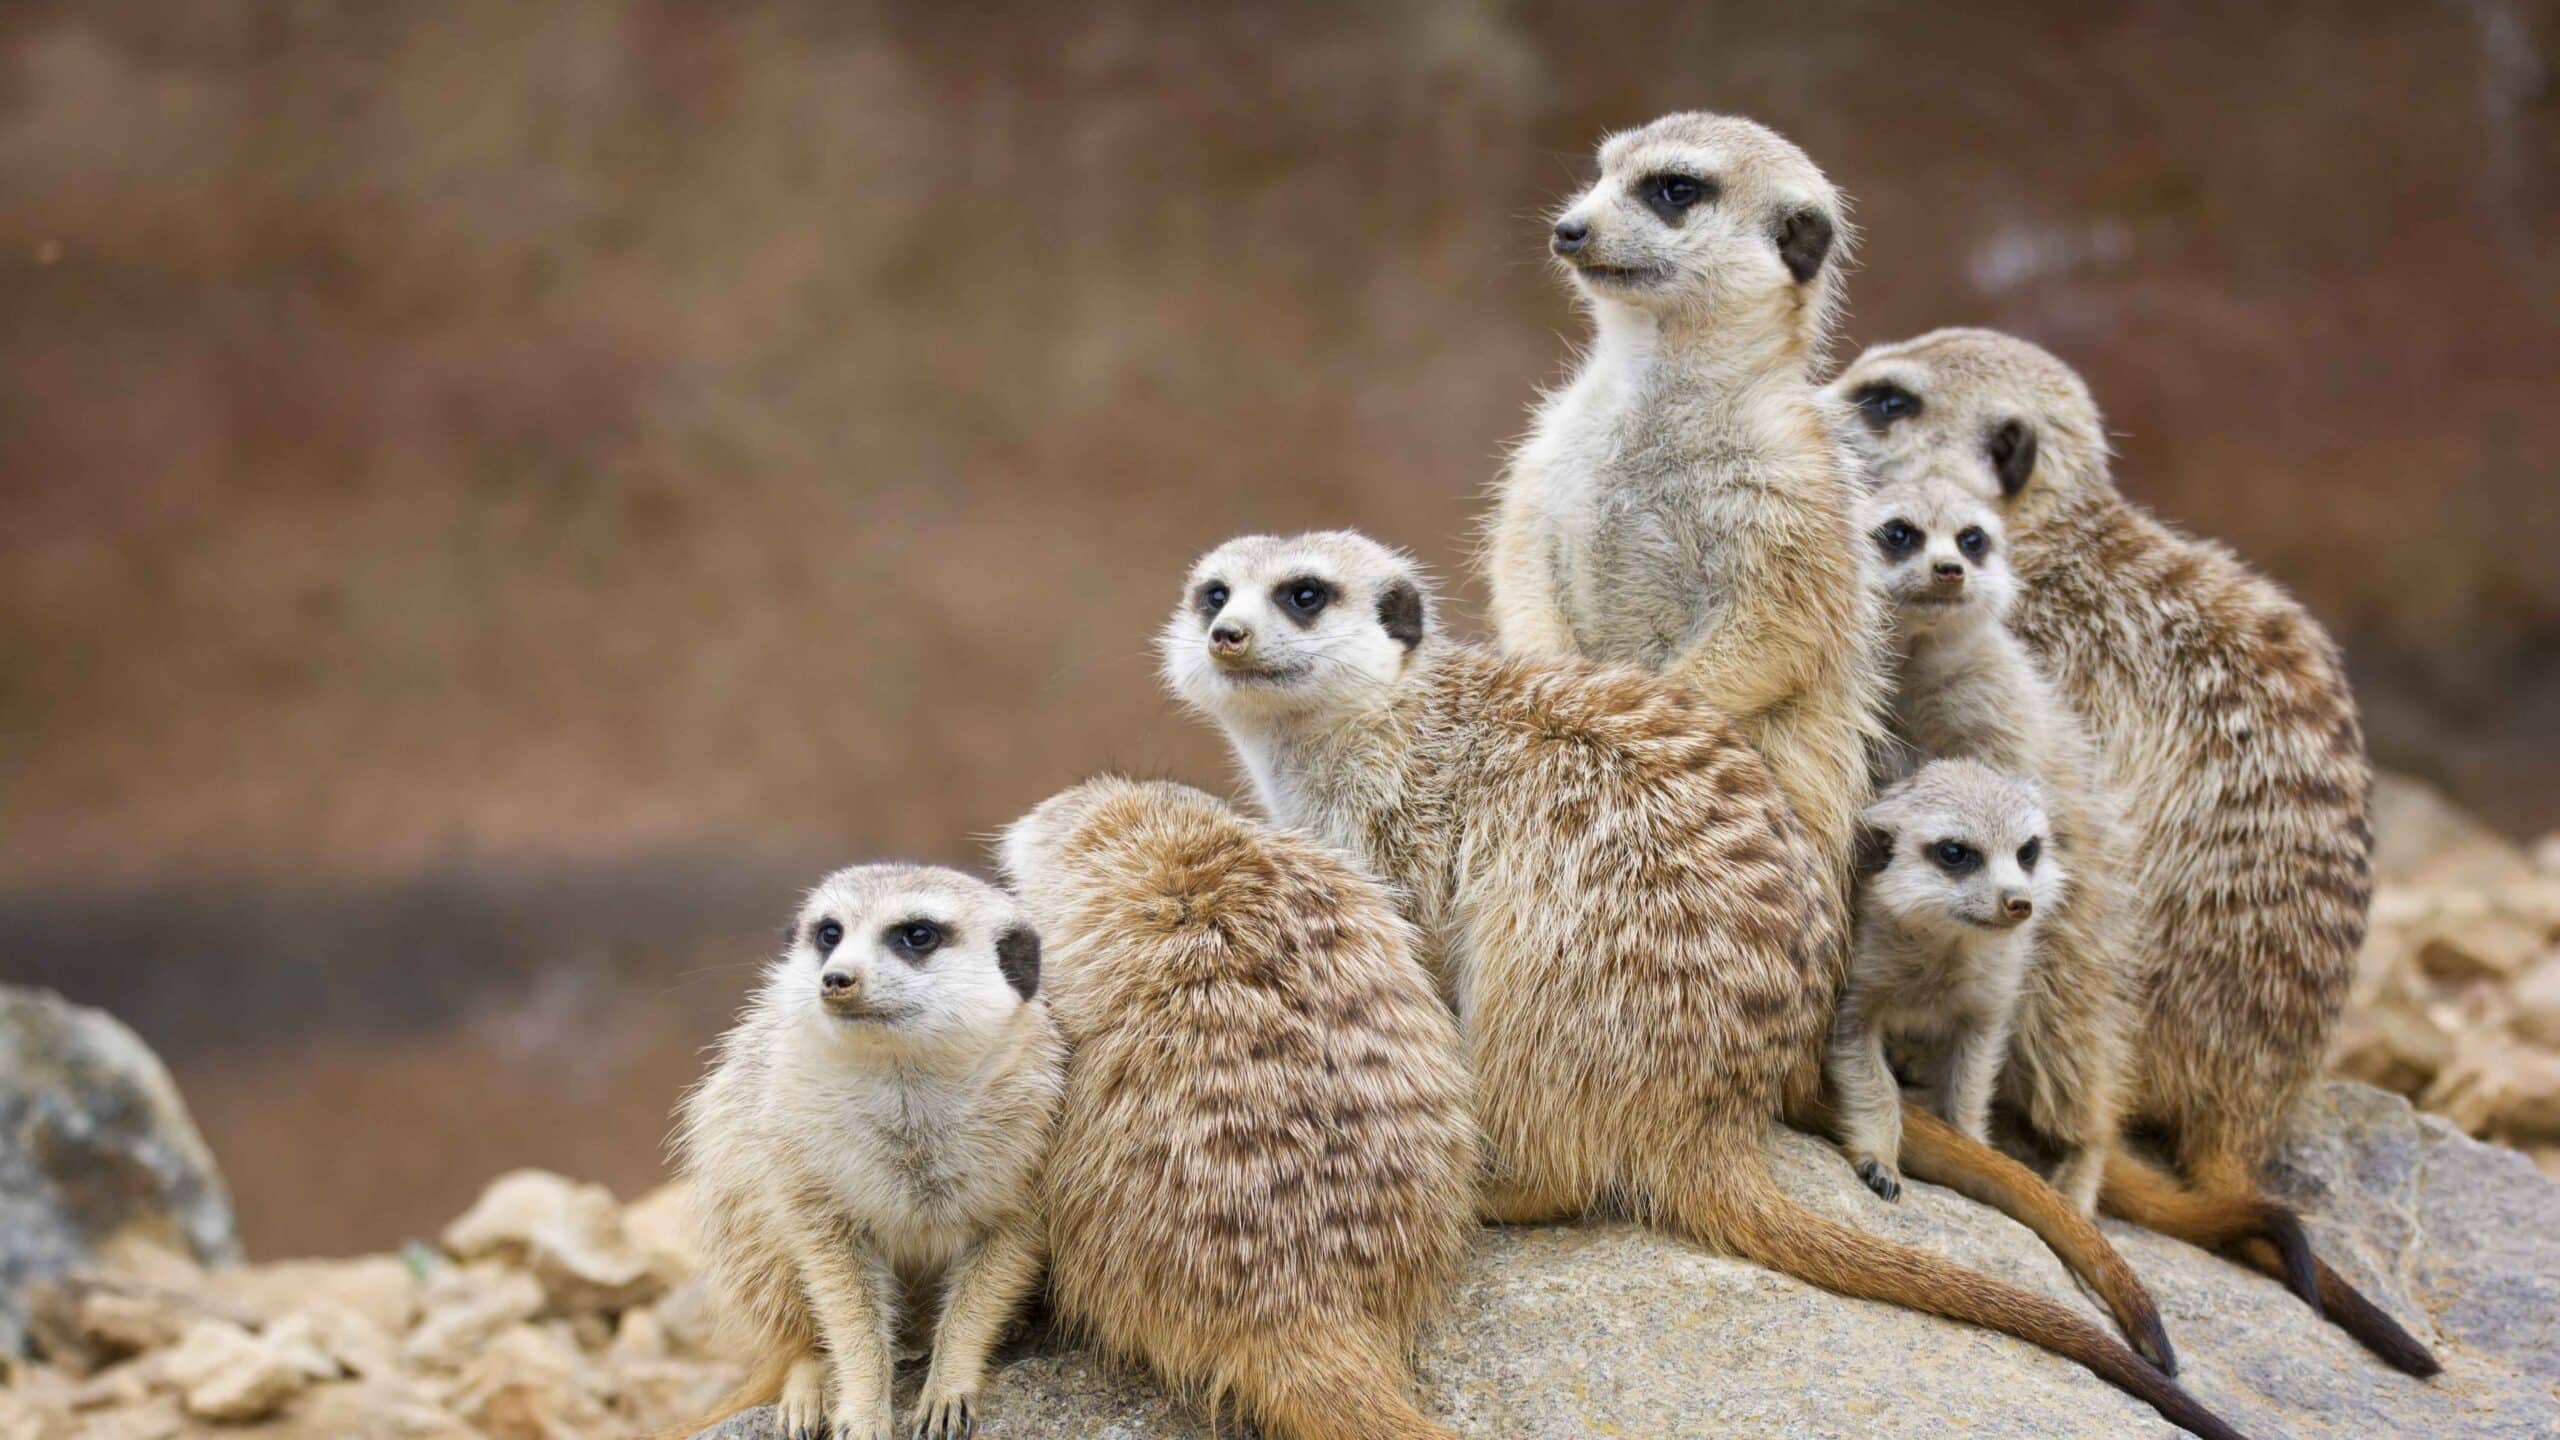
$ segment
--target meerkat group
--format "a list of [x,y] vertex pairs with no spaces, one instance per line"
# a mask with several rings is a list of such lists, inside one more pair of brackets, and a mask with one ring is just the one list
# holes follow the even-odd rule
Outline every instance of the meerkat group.
[[[1800,148],[1748,119],[1681,113],[1606,140],[1595,180],[1558,213],[1548,245],[1592,316],[1592,343],[1507,464],[1482,551],[1498,647],[1450,637],[1424,573],[1405,553],[1353,531],[1234,538],[1194,563],[1159,642],[1169,692],[1226,734],[1262,817],[1172,783],[1094,779],[1036,806],[997,843],[1002,889],[948,870],[861,866],[819,886],[683,1114],[677,1156],[696,1193],[711,1286],[761,1365],[729,1408],[777,1400],[786,1432],[871,1440],[894,1433],[892,1356],[910,1327],[930,1349],[909,1434],[973,1434],[991,1349],[1041,1275],[1062,1328],[1283,1440],[1452,1436],[1413,1396],[1411,1350],[1461,1268],[1471,1228],[1616,1213],[1830,1288],[2008,1332],[2071,1358],[2199,1436],[2237,1434],[2182,1388],[2156,1303],[2090,1220],[2099,1208],[2276,1275],[2395,1367],[2432,1375],[2434,1357],[2313,1254],[2301,1222],[2256,1176],[2323,1057],[2370,901],[2369,765],[2336,648],[2293,600],[2220,547],[2177,534],[2114,490],[2098,411],[2075,373],[2025,340],[1958,329],[1872,349],[1825,383],[1850,234],[1844,198]],[[2004,1209],[2042,1236],[2115,1317],[2121,1342],[2055,1300],[1814,1213],[1778,1188],[1762,1147],[1778,1122],[1830,1133],[1852,1178],[1892,1201],[1908,1174]],[[2165,1136],[2165,1162],[2127,1139]]]

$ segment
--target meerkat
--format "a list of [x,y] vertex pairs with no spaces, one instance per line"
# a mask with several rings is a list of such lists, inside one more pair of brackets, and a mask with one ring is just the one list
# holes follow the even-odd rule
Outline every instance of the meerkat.
[[1455,1024],[1414,958],[1411,931],[1375,883],[1311,840],[1274,831],[1185,786],[1102,778],[1048,800],[1001,839],[999,867],[1051,940],[1051,1002],[1074,1049],[1055,1157],[1048,1176],[1053,1304],[1069,1322],[1183,1387],[1235,1402],[1270,1435],[1287,1440],[1455,1440],[1411,1403],[1408,1359],[1419,1323],[1454,1280],[1472,1231],[1478,1155]]
[[2151,1365],[2056,1302],[1813,1214],[1777,1187],[1763,1145],[1790,1099],[1819,1094],[1841,951],[1820,863],[1761,760],[1714,706],[1684,688],[1630,669],[1497,658],[1439,635],[1422,575],[1405,556],[1353,532],[1231,540],[1197,564],[1161,640],[1167,683],[1177,697],[1222,727],[1271,815],[1341,849],[1387,883],[1419,934],[1427,966],[1454,1000],[1489,1158],[1482,1214],[1498,1222],[1552,1221],[1615,1205],[1689,1242],[1721,1247],[1843,1294],[1897,1303],[2015,1334],[2075,1359],[2198,1434],[2234,1433]]
[[2140,1012],[2126,1110],[2131,1121],[2169,1135],[2178,1179],[2118,1152],[2107,1168],[2102,1204],[2130,1220],[2239,1257],[2279,1277],[2396,1367],[2425,1376],[2440,1368],[2426,1350],[2316,1259],[2290,1211],[2263,1195],[2256,1174],[2322,1064],[2365,928],[2371,889],[2370,771],[2356,708],[2336,645],[2295,600],[2221,546],[2181,534],[2124,498],[2114,485],[2101,415],[2083,380],[2057,358],[2025,341],[1987,330],[1949,329],[1868,350],[1830,387],[1860,417],[1862,444],[1883,481],[1923,475],[1956,484],[2001,510],[2021,591],[2010,622],[2097,740],[2125,817]]
[[2032,782],[1968,760],[1935,760],[1885,791],[1863,813],[1860,877],[1848,984],[1834,1021],[1829,1067],[1833,1090],[1842,1109],[1849,1157],[1862,1180],[1886,1200],[1900,1197],[1901,1097],[1885,1053],[1888,1037],[1918,1038],[1938,1062],[1936,1092],[1944,1118],[1974,1139],[1988,1141],[1991,1105],[2017,1019],[2021,991],[2036,954],[2036,932],[2060,895],[2066,876],[2047,851],[2050,829],[2042,794]]
[[2017,591],[2000,516],[1987,503],[1949,482],[1905,479],[1880,486],[1866,504],[1866,530],[1874,549],[1873,577],[1891,620],[1899,662],[1891,712],[1896,740],[1919,756],[1969,758],[2037,783],[2053,820],[2053,851],[2069,882],[2042,912],[2001,1093],[2038,1135],[2061,1152],[2053,1183],[2084,1214],[2092,1213],[2121,1124],[2121,1101],[2134,1018],[2120,826],[2095,750],[2078,721],[2005,621]]
[[1044,1253],[1038,1179],[1063,1091],[1064,1042],[1038,994],[1040,939],[1018,904],[990,884],[951,870],[868,864],[830,874],[808,897],[738,1023],[719,1043],[713,1068],[684,1101],[675,1146],[695,1198],[706,1277],[734,1332],[764,1364],[725,1409],[777,1401],[782,1433],[865,1440],[892,1435],[893,1356],[908,1294],[939,1287],[929,1365],[911,1431],[938,1440],[971,1434],[990,1349],[1038,1277]]
[[1762,125],[1736,117],[1683,112],[1608,138],[1599,149],[1599,178],[1556,219],[1549,246],[1591,313],[1594,335],[1571,382],[1542,401],[1500,484],[1484,558],[1500,648],[1530,658],[1581,657],[1636,665],[1680,680],[1720,707],[1756,749],[1828,868],[1835,912],[1846,922],[1850,855],[1879,732],[1884,685],[1883,627],[1862,577],[1854,525],[1857,461],[1843,441],[1849,425],[1815,380],[1839,304],[1850,232],[1841,195],[1801,149]]

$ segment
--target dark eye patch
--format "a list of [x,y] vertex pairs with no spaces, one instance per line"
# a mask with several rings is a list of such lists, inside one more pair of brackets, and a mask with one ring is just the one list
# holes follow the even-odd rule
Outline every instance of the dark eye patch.
[[1922,534],[1906,520],[1894,518],[1877,527],[1873,537],[1880,550],[1886,557],[1896,559],[1909,555],[1919,546],[1923,538]]
[[1945,839],[1930,847],[1931,858],[1943,869],[1954,874],[1968,873],[1981,866],[1982,856],[1977,849],[1958,840]]
[[1701,203],[1713,200],[1720,192],[1720,186],[1713,180],[1667,171],[1647,177],[1638,184],[1638,195],[1651,211],[1666,224],[1677,224],[1688,211]]
[[2032,872],[2041,856],[2041,838],[2031,838],[2017,851],[2017,859],[2023,869]]
[[816,923],[811,930],[811,942],[822,957],[831,953],[843,941],[844,929],[840,923],[830,917]]
[[1875,382],[1859,388],[1851,397],[1863,421],[1871,430],[1881,433],[1897,421],[1917,416],[1923,409],[1921,400],[1910,391],[1888,382]]
[[1229,588],[1222,581],[1212,580],[1203,583],[1196,591],[1194,597],[1195,607],[1204,619],[1212,618],[1224,608],[1230,597]]
[[1979,559],[1987,554],[1990,548],[1990,540],[1986,531],[1977,526],[1968,526],[1957,534],[1956,543],[1960,551],[1969,558]]
[[1337,596],[1335,588],[1329,583],[1311,576],[1303,576],[1281,581],[1272,592],[1273,601],[1284,614],[1302,627],[1310,625]]
[[892,951],[915,963],[920,963],[944,945],[948,938],[945,928],[934,922],[919,917],[892,923],[883,933],[883,942]]

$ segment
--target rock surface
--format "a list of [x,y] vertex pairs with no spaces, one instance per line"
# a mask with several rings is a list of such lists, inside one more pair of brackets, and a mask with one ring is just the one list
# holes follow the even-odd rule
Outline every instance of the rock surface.
[[[1429,1338],[1419,1371],[1424,1408],[1470,1437],[1868,1436],[1953,1430],[1984,1437],[2151,1437],[2178,1434],[2147,1409],[2065,1362],[2009,1339],[1885,1306],[1839,1299],[1758,1267],[1701,1253],[1622,1224],[1485,1231],[1451,1313]],[[2159,1297],[2193,1391],[2251,1436],[2545,1437],[2560,1432],[2560,1191],[2519,1155],[2470,1141],[2446,1123],[2366,1086],[2332,1085],[2315,1098],[2277,1169],[2283,1187],[2315,1209],[2314,1232],[2325,1256],[2438,1350],[2447,1372],[2428,1383],[2391,1373],[2271,1282],[2169,1240],[2109,1222],[2110,1232]],[[982,1433],[1008,1440],[1193,1440],[1238,1432],[1079,1351],[1043,1337],[1009,1352],[989,1383]],[[1789,1133],[1774,1146],[1784,1182],[1806,1204],[2062,1298],[2104,1324],[2039,1242],[2000,1215],[1923,1184],[1892,1208],[1871,1199],[1825,1146]],[[779,1440],[766,1411],[705,1431],[702,1440]]]
[[140,1241],[188,1254],[203,1264],[238,1258],[228,1190],[167,1072],[140,1037],[104,1012],[71,1004],[52,992],[0,985],[0,1355],[17,1354],[25,1348],[26,1300],[33,1287],[94,1265],[111,1248]]

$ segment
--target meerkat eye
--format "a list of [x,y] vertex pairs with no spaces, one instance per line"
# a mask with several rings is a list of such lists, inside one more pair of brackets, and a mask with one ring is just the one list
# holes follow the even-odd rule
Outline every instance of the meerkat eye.
[[1310,621],[1334,599],[1333,587],[1308,577],[1283,582],[1273,591],[1275,601],[1296,620],[1302,623]]
[[833,919],[824,919],[813,928],[812,935],[813,942],[822,956],[829,954],[843,941],[844,927]]
[[1941,867],[1952,873],[1964,873],[1979,867],[1982,857],[1974,848],[1957,840],[1941,840],[1932,849],[1933,857]]
[[1989,551],[1990,543],[1987,532],[1977,526],[1968,526],[1957,534],[1956,542],[1961,552],[1967,556],[1979,560]]
[[1852,397],[1863,419],[1871,430],[1881,432],[1897,421],[1917,415],[1923,407],[1917,396],[1899,386],[1884,382],[1877,382],[1861,388]]
[[1649,177],[1641,184],[1639,193],[1645,204],[1666,223],[1676,223],[1687,210],[1714,194],[1714,182],[1677,174],[1662,174]]
[[911,920],[890,926],[884,937],[889,947],[912,959],[920,960],[945,944],[946,935],[942,928],[928,921]]
[[1902,519],[1891,519],[1880,526],[1874,534],[1875,541],[1886,556],[1896,558],[1907,555],[1917,547],[1922,537],[1914,527]]
[[1213,617],[1224,608],[1230,597],[1230,589],[1221,582],[1212,581],[1201,586],[1196,595],[1196,606],[1205,617]]
[[2031,838],[2018,849],[2017,858],[2023,870],[2031,871],[2035,868],[2041,853],[2041,838]]

